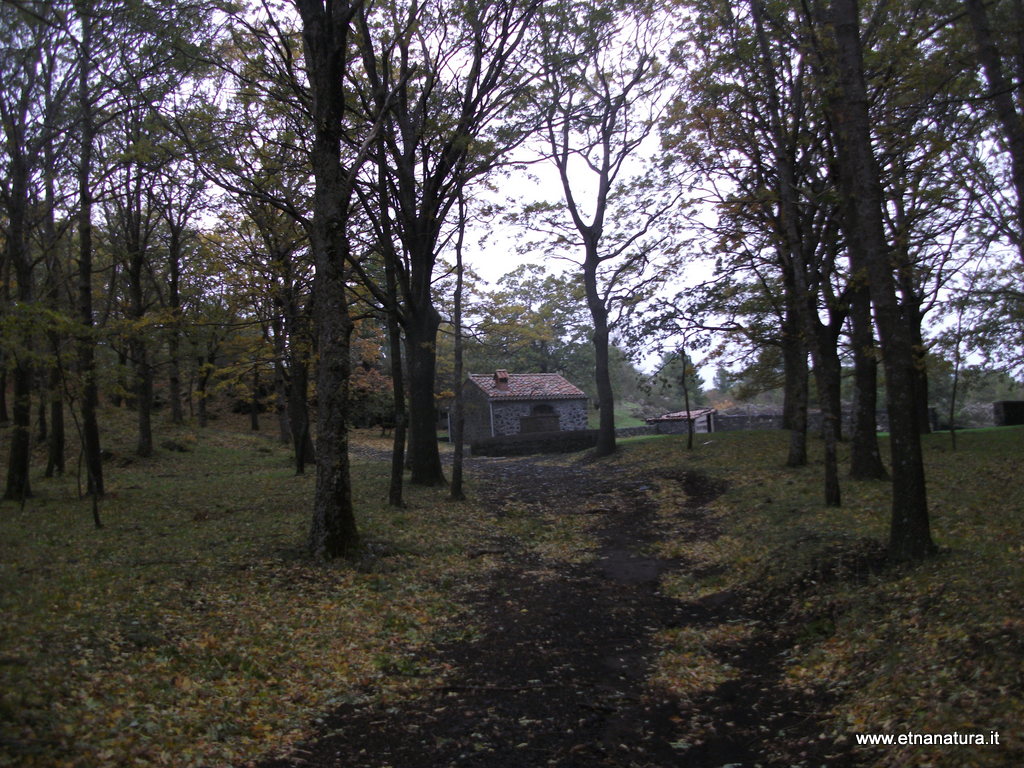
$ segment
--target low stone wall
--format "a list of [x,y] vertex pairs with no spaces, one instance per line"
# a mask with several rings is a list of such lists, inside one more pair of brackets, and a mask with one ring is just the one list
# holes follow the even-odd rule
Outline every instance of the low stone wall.
[[585,450],[597,445],[598,430],[573,430],[571,431],[527,433],[483,438],[471,442],[470,453],[474,456],[514,456],[547,453],[565,453]]
[[639,426],[617,428],[615,431],[617,437],[632,437],[659,434],[658,428],[653,425],[643,425]]
[[782,429],[782,414],[742,414],[730,415],[716,414],[714,418],[714,431],[763,430]]

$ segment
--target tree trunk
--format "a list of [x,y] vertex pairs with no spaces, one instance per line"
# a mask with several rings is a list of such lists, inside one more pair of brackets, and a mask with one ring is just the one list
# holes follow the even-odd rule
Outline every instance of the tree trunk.
[[306,466],[315,462],[316,454],[311,434],[309,408],[309,357],[315,341],[311,338],[310,319],[311,308],[305,307],[300,309],[290,289],[286,302],[285,334],[287,365],[289,382],[287,387],[289,430],[293,447],[296,475],[304,475]]
[[[12,411],[13,419],[9,440],[9,455],[7,481],[4,499],[22,501],[31,496],[30,474],[31,458],[31,399],[34,375],[29,352],[31,341],[27,336],[19,342],[26,347],[15,355],[13,373],[13,398]],[[31,270],[19,270],[18,300],[22,307],[29,307],[32,297]]]
[[[346,420],[350,370],[349,344],[352,325],[346,301],[343,272],[344,255],[338,252],[340,243],[328,235],[340,223],[333,215],[331,203],[322,199],[334,186],[323,182],[318,175],[318,201],[314,204],[321,220],[313,223],[316,234],[312,239],[316,255],[315,306],[319,359],[317,371],[317,399],[316,484],[313,513],[308,540],[309,551],[317,559],[331,559],[355,552],[359,539],[352,504],[348,449],[348,428]],[[317,153],[317,162],[323,164],[323,147]]]
[[289,411],[289,403],[287,361],[287,340],[284,329],[288,327],[282,316],[278,315],[271,322],[273,336],[274,358],[274,378],[275,410],[278,421],[278,438],[280,443],[286,445],[292,442],[292,438]]
[[[854,246],[849,246],[852,285],[850,304],[851,326],[851,341],[854,359],[854,396],[851,435],[851,449],[850,478],[863,480],[888,478],[888,472],[881,458],[877,436],[877,408],[878,362],[871,323],[869,287],[859,268],[862,259],[854,257]],[[852,201],[852,196],[847,196],[848,200]]]
[[294,355],[291,367],[291,380],[289,390],[289,415],[296,474],[301,476],[305,471],[305,466],[316,462],[316,452],[311,433],[310,424],[308,396],[309,384],[309,366],[306,360]]
[[132,392],[137,419],[137,441],[136,454],[140,457],[150,457],[153,453],[152,410],[154,387],[154,373],[150,358],[149,341],[145,327],[146,303],[146,294],[143,282],[147,264],[147,246],[143,232],[144,206],[140,170],[135,182],[135,189],[128,191],[124,214],[124,232],[128,254],[126,274],[128,281],[128,315],[133,322],[128,341],[128,352],[133,374]]
[[82,329],[77,346],[78,372],[82,380],[81,411],[81,432],[84,463],[86,470],[88,492],[96,498],[104,495],[104,484],[101,447],[97,416],[98,394],[96,375],[92,284],[93,276],[92,210],[93,200],[90,180],[95,126],[90,86],[92,47],[92,21],[85,3],[75,2],[82,28],[79,61],[80,159],[78,171],[79,207],[78,317]]
[[585,292],[594,327],[593,340],[595,351],[595,380],[599,413],[599,428],[595,456],[607,456],[615,453],[616,445],[614,410],[614,395],[610,374],[610,358],[609,354],[610,334],[608,323],[608,310],[598,291],[597,282],[597,270],[599,263],[596,238],[589,233],[583,233],[585,238],[586,256],[583,267]]
[[[23,122],[15,120],[10,121],[5,138],[10,145],[9,190],[5,247],[6,260],[13,269],[16,282],[16,302],[11,311],[16,314],[28,311],[34,299],[32,265],[28,235],[29,179]],[[31,399],[34,375],[32,363],[33,335],[33,324],[25,318],[17,318],[13,340],[16,346],[13,356],[13,421],[9,441],[8,471],[4,498],[21,502],[31,496],[30,479],[31,449]]]
[[[818,386],[825,451],[824,499],[827,506],[840,506],[841,500],[836,463],[836,414],[831,411],[827,396],[828,382],[828,351],[823,349],[824,339],[817,310],[817,293],[811,289],[809,273],[814,254],[813,245],[807,244],[801,233],[793,142],[788,138],[770,50],[763,26],[763,9],[760,0],[751,0],[750,5],[760,52],[759,60],[767,88],[768,108],[772,134],[773,163],[776,177],[779,229],[778,258],[787,292],[787,317],[792,313],[793,326],[801,335],[813,362],[813,368]],[[790,460],[798,460],[799,438],[791,433]]]
[[437,413],[434,392],[436,373],[436,338],[441,318],[435,308],[429,305],[420,307],[418,313],[407,312],[406,339],[406,357],[408,365],[409,387],[409,461],[411,470],[410,483],[427,486],[440,486],[446,483],[440,458],[437,440]]
[[684,408],[687,414],[687,450],[692,450],[693,446],[694,432],[694,423],[690,413],[691,408],[690,404],[689,389],[687,378],[688,366],[688,359],[686,355],[685,349],[680,349],[679,353],[682,361],[682,371],[681,381],[684,403]]
[[199,368],[196,382],[197,400],[198,398],[197,416],[199,427],[204,429],[208,424],[208,383],[214,369],[215,353],[210,353],[207,355],[198,359]]
[[462,385],[463,369],[462,307],[463,293],[463,243],[466,221],[465,199],[460,195],[459,202],[459,231],[456,246],[456,282],[453,317],[454,331],[454,362],[453,381],[454,401],[450,419],[450,438],[454,447],[451,490],[450,495],[453,500],[461,500],[465,498],[463,487],[463,463],[464,457],[463,434],[464,419]]
[[152,412],[153,394],[153,370],[149,358],[148,346],[145,340],[140,338],[133,338],[130,344],[130,353],[134,367],[134,374],[135,378],[133,390],[137,421],[137,439],[136,454],[140,457],[150,457],[153,453]]
[[883,200],[879,173],[872,149],[867,94],[864,80],[857,0],[832,0],[832,8],[839,86],[832,98],[833,123],[838,139],[840,173],[845,176],[854,200],[846,225],[847,242],[858,240],[864,244],[871,297],[874,305],[885,369],[889,409],[893,474],[892,510],[889,546],[890,556],[896,560],[916,559],[931,554],[935,548],[931,538],[923,461],[917,415],[914,400],[914,351],[908,327],[901,317],[893,273],[893,259],[886,241],[882,210]]
[[841,400],[840,395],[841,367],[838,352],[838,339],[834,329],[821,325],[815,316],[814,321],[820,327],[816,328],[818,337],[814,369],[818,395],[818,403],[822,418],[822,437],[824,444],[825,485],[824,490],[825,503],[830,506],[839,506],[841,499],[838,465],[838,444],[841,438]]
[[999,50],[994,40],[984,0],[965,0],[968,17],[974,34],[977,56],[985,75],[993,108],[1002,130],[1010,161],[1012,180],[1016,196],[1016,216],[1015,241],[1020,256],[1024,261],[1024,123],[1014,101],[1016,87],[1012,87],[1005,74]]
[[918,423],[921,434],[931,434],[931,415],[929,403],[929,388],[926,346],[922,329],[923,320],[919,302],[915,293],[910,293],[904,299],[901,316],[907,324],[910,335],[914,358],[913,380],[914,390],[914,401],[917,412]]
[[385,264],[387,287],[387,294],[390,304],[387,315],[393,397],[394,423],[391,469],[389,487],[389,504],[394,507],[403,507],[403,484],[405,465],[405,449],[407,433],[407,414],[405,394],[405,385],[402,366],[402,339],[398,313],[399,299],[397,281],[394,263],[390,258],[386,258]]
[[783,357],[785,384],[783,415],[783,423],[790,433],[787,467],[799,467],[807,465],[807,439],[809,384],[808,354],[800,326],[800,319],[794,305],[793,290],[791,285],[787,291],[786,304],[786,314],[782,331]]
[[9,442],[9,455],[7,481],[4,499],[22,501],[31,496],[30,473],[31,447],[30,431],[32,382],[33,374],[26,355],[16,356],[13,374],[13,419]]
[[[66,437],[62,391],[62,350],[64,335],[54,328],[48,332],[49,349],[52,356],[47,375],[47,385],[49,413],[49,432],[47,442],[47,465],[44,476],[50,478],[64,473]],[[46,286],[47,304],[53,312],[61,312],[61,286],[64,277],[60,259],[58,237],[56,232],[55,209],[56,196],[54,175],[55,163],[53,143],[48,139],[45,150],[46,215],[44,225],[47,256]],[[50,105],[49,93],[46,101]]]
[[260,394],[259,389],[260,385],[259,370],[259,361],[254,361],[252,376],[252,384],[253,390],[249,405],[250,417],[250,427],[251,431],[260,431],[259,408],[260,410]]
[[36,387],[38,395],[37,413],[36,440],[37,444],[43,444],[47,442],[48,436],[48,415],[47,406],[51,398],[51,393],[48,387],[48,379],[40,375],[37,379]]
[[353,326],[348,310],[344,270],[348,255],[347,218],[355,169],[346,172],[342,165],[341,150],[346,94],[344,88],[350,23],[357,7],[346,1],[325,3],[321,0],[294,0],[302,18],[304,54],[312,99],[313,134],[311,164],[314,178],[313,217],[309,232],[315,272],[313,290],[315,331],[319,361],[317,371],[317,406],[316,485],[308,543],[309,552],[318,559],[331,559],[353,553],[360,543],[352,503],[349,465],[347,413],[350,371],[350,337]]
[[[9,441],[9,457],[5,499],[21,501],[31,496],[30,476],[31,456],[31,416],[34,375],[31,352],[33,345],[32,330],[29,326],[17,342],[21,348],[14,354],[12,423]],[[24,222],[23,213],[15,210],[21,206],[11,205],[9,211],[9,223],[7,247],[7,257],[14,264],[17,282],[16,294],[18,303],[16,310],[26,310],[34,301],[31,262],[23,226]]]
[[57,475],[63,475],[65,471],[65,452],[66,434],[64,416],[63,403],[59,393],[60,379],[59,370],[53,370],[50,375],[50,387],[51,391],[50,408],[50,427],[47,445],[47,465],[44,477],[51,478]]
[[180,343],[182,312],[180,297],[181,236],[177,227],[171,226],[169,253],[169,280],[168,301],[171,317],[168,341],[169,366],[168,371],[168,396],[170,403],[170,419],[172,424],[180,425],[184,423],[184,417],[182,401],[180,362]]

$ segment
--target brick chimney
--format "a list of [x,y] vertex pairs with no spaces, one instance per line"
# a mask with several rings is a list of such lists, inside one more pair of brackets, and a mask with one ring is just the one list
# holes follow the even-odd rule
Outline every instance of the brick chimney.
[[509,375],[506,369],[497,369],[494,375],[495,389],[501,391],[507,391],[509,386]]

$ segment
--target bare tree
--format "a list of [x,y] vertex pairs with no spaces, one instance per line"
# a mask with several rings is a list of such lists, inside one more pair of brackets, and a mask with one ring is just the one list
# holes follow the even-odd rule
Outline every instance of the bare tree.
[[543,203],[527,208],[527,221],[545,238],[548,254],[566,258],[570,247],[582,253],[574,260],[581,271],[593,324],[596,386],[600,419],[597,455],[607,455],[615,450],[614,395],[610,373],[609,354],[614,304],[636,301],[644,286],[657,278],[650,268],[657,255],[671,254],[668,215],[679,207],[683,189],[658,187],[655,176],[635,171],[646,143],[653,135],[665,105],[664,94],[671,79],[661,58],[668,33],[667,19],[658,8],[636,7],[608,15],[601,4],[584,0],[546,8],[542,20],[542,79],[537,92],[537,105],[543,120],[541,153],[556,167],[564,198],[560,204]]
[[436,341],[441,319],[433,298],[436,260],[457,229],[448,219],[466,188],[505,162],[510,151],[526,138],[520,107],[532,76],[524,50],[540,0],[516,0],[500,3],[472,0],[457,7],[435,1],[383,3],[361,17],[362,70],[360,99],[367,114],[383,113],[384,100],[396,94],[383,124],[374,157],[381,172],[371,180],[378,185],[364,209],[379,234],[387,230],[399,243],[381,247],[400,294],[399,318],[404,331],[409,393],[409,457],[412,483],[437,486],[445,482],[437,446],[434,390],[436,375]]

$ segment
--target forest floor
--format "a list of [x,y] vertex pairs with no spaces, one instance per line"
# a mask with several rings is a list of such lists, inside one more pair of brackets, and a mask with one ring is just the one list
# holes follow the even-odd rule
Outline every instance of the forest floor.
[[[1024,474],[1024,428],[962,433],[954,451],[946,434],[924,439],[933,533],[941,553],[919,564],[888,564],[884,551],[891,507],[889,482],[844,482],[841,510],[821,505],[821,459],[817,442],[806,468],[785,469],[786,439],[779,431],[703,435],[691,451],[676,437],[624,440],[616,454],[470,460],[465,501],[452,502],[445,489],[408,487],[402,510],[387,506],[387,439],[355,432],[351,449],[354,500],[364,544],[360,558],[327,564],[309,561],[303,549],[315,477],[295,475],[288,446],[224,417],[208,429],[164,427],[155,457],[135,458],[131,412],[104,413],[107,493],[99,508],[100,530],[73,474],[50,480],[34,477],[34,497],[0,510],[0,768],[277,768],[639,766],[870,766],[874,768],[1024,765]],[[859,734],[930,736],[925,744],[869,748],[855,744]],[[934,739],[955,733],[999,739],[998,744],[949,746]]]
[[[693,601],[671,598],[661,591],[662,577],[699,567],[688,558],[657,556],[657,542],[667,537],[683,537],[693,544],[710,543],[723,534],[706,507],[723,491],[723,484],[696,470],[639,477],[625,467],[522,458],[468,461],[478,500],[489,510],[499,531],[502,520],[512,515],[542,525],[552,515],[586,517],[590,556],[577,563],[526,550],[518,539],[499,535],[475,543],[470,556],[494,558],[496,567],[478,582],[462,586],[471,636],[434,648],[431,664],[446,669],[444,682],[405,702],[340,706],[324,721],[321,736],[295,749],[289,756],[260,763],[261,768],[398,768],[575,766],[629,768],[778,765],[857,765],[852,744],[821,733],[832,699],[824,689],[796,690],[782,681],[782,664],[800,637],[786,615],[799,589],[780,601],[777,594],[727,591]],[[694,697],[677,697],[668,687],[649,684],[667,631],[703,633],[722,625],[748,628],[739,643],[725,635],[706,641],[698,677],[716,667],[731,669],[730,679]],[[839,578],[858,578],[881,563],[881,553],[872,549],[854,555]],[[676,502],[667,514],[658,510],[667,483]]]

